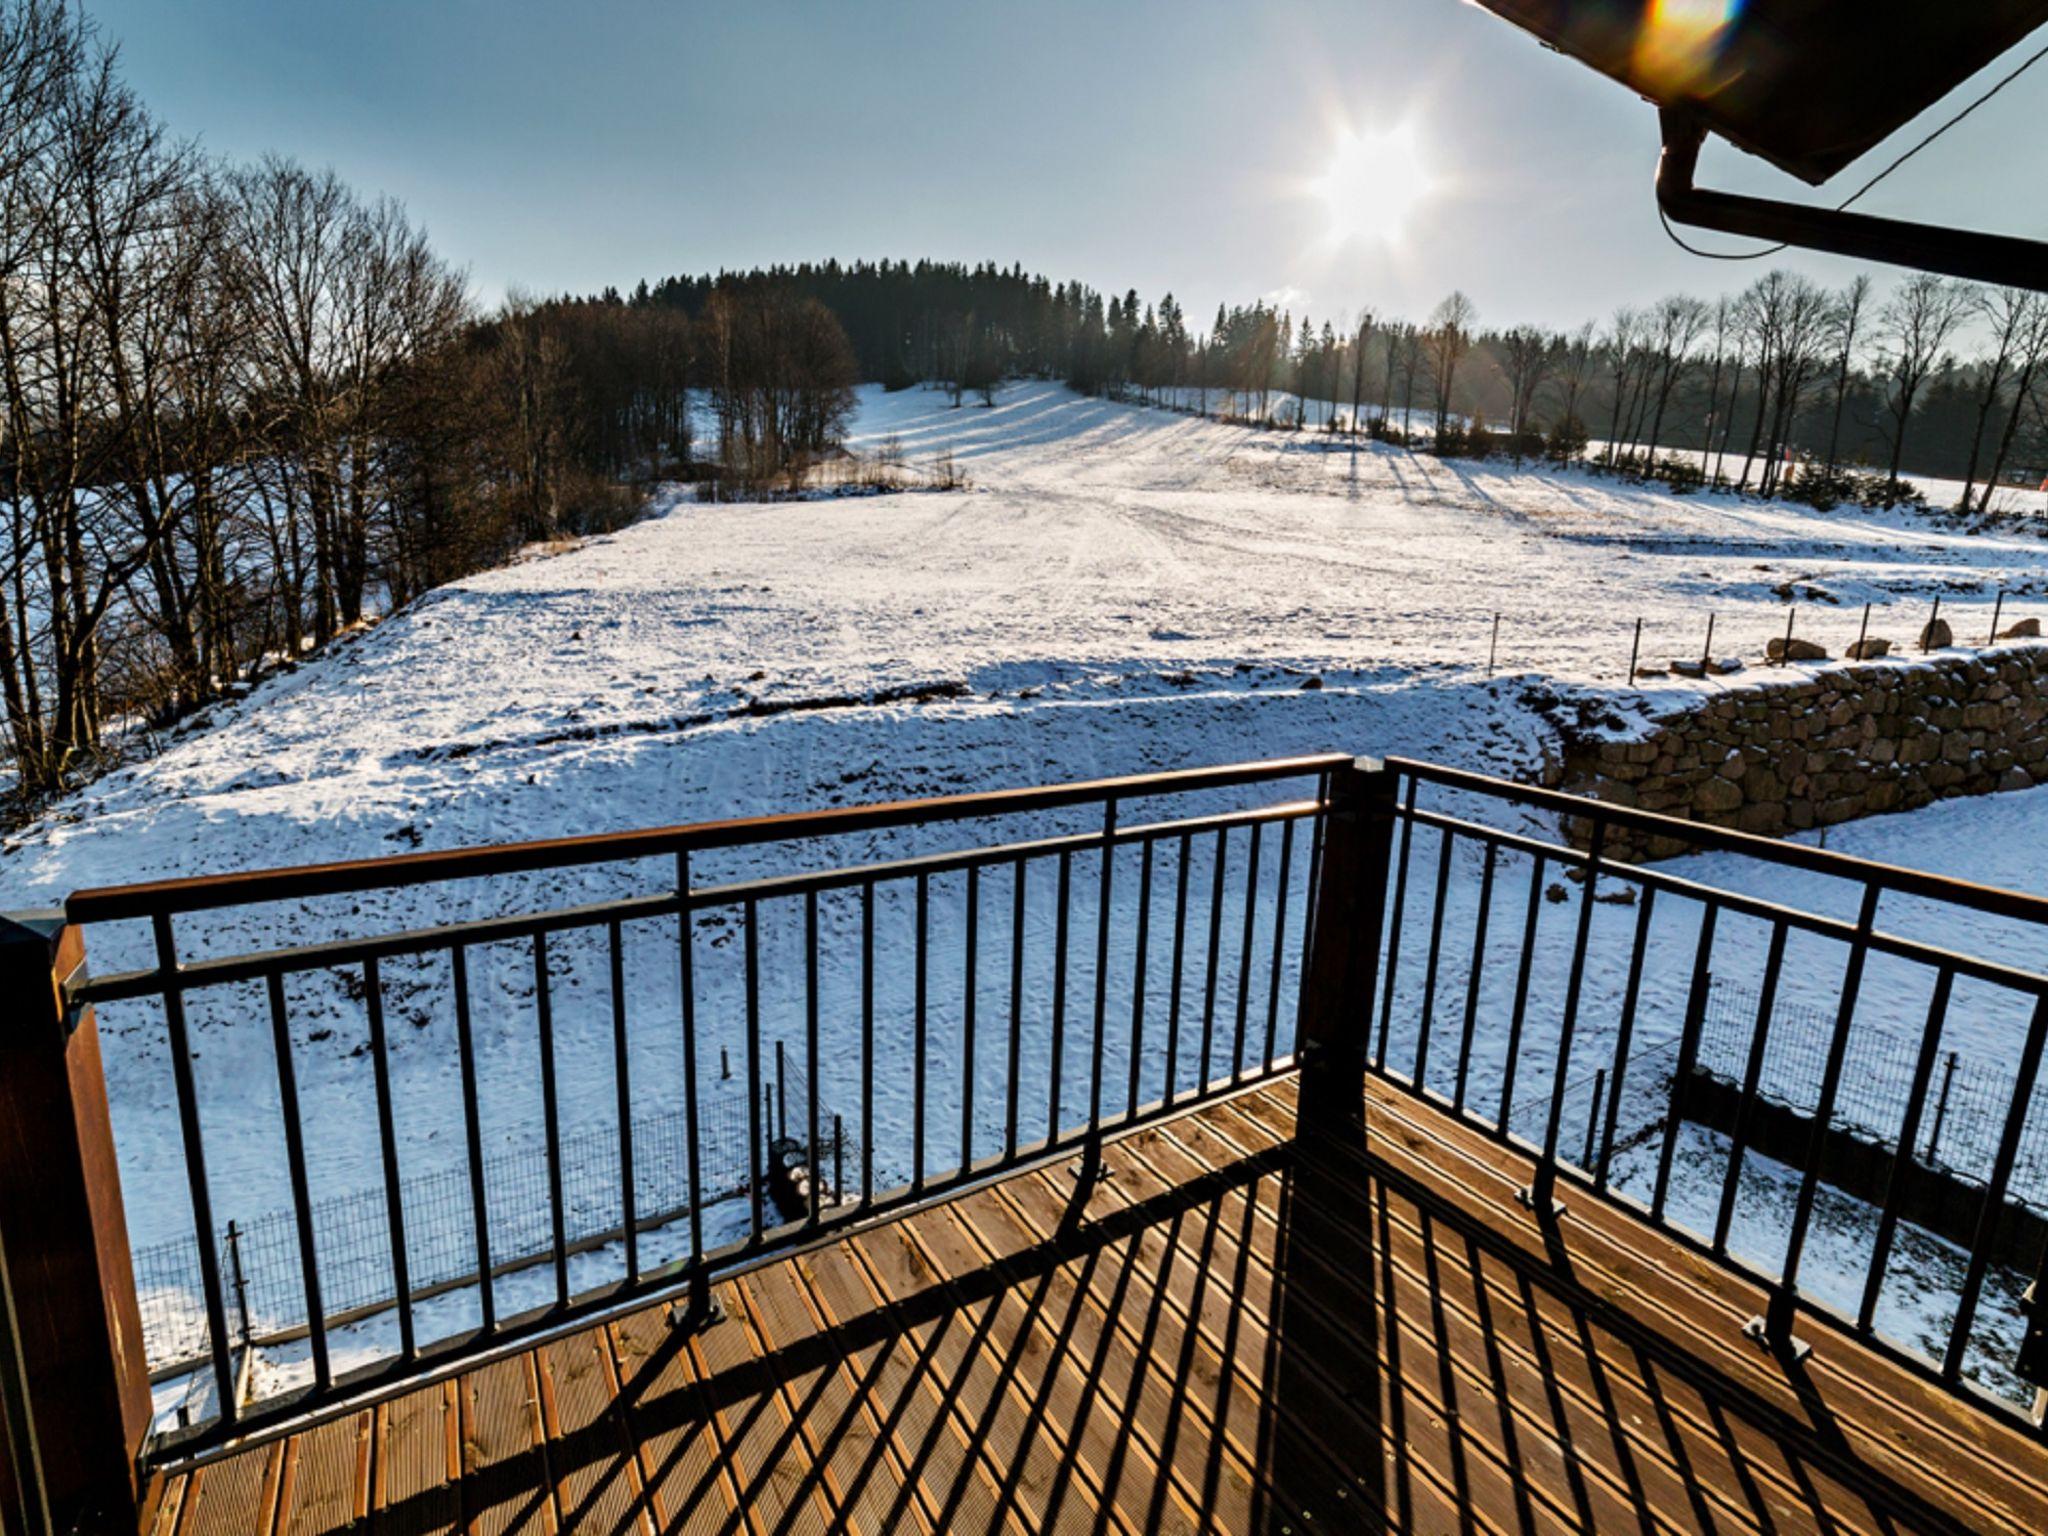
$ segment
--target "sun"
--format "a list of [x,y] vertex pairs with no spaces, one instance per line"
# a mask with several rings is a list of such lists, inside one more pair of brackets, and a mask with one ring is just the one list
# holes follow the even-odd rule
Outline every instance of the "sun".
[[1326,205],[1331,235],[1338,243],[1359,242],[1398,244],[1413,213],[1431,194],[1437,183],[1424,158],[1412,125],[1405,123],[1387,131],[1361,133],[1348,129],[1340,130],[1327,170],[1311,184],[1314,192]]

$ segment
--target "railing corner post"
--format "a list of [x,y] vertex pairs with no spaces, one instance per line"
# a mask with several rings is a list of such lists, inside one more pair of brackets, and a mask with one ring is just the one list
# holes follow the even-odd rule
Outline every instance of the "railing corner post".
[[1304,1124],[1336,1124],[1362,1111],[1363,1078],[1367,1061],[1397,804],[1398,772],[1379,759],[1361,758],[1331,773],[1321,865],[1300,1026],[1301,1116]]
[[96,1024],[90,1008],[72,1009],[65,984],[84,969],[83,934],[56,910],[0,914],[0,1126],[0,1241],[12,1296],[28,1410],[50,1517],[58,1531],[136,1530],[152,1493],[138,1461],[152,1419],[148,1372]]

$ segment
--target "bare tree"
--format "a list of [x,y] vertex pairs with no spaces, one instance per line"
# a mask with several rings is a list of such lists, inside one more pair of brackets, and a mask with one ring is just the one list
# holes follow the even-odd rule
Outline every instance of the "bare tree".
[[1476,306],[1460,291],[1453,290],[1432,312],[1426,334],[1426,344],[1433,366],[1432,378],[1437,429],[1440,436],[1448,429],[1455,402],[1457,373],[1472,344],[1472,334],[1478,318]]
[[1867,275],[1858,274],[1844,289],[1835,304],[1832,314],[1832,326],[1836,360],[1833,404],[1826,461],[1826,477],[1832,481],[1838,469],[1840,434],[1846,399],[1853,368],[1860,324],[1868,305],[1871,283]]
[[1534,402],[1556,359],[1559,344],[1551,335],[1533,326],[1520,325],[1502,334],[1496,346],[1509,393],[1510,404],[1508,426],[1514,456],[1517,462],[1521,461],[1523,435],[1530,430]]
[[1982,370],[1966,468],[1957,510],[1967,512],[1972,508],[1987,425],[1999,403],[2008,380],[2029,349],[2030,337],[2039,325],[2040,296],[2030,291],[2007,288],[1994,288],[1978,292],[1973,307],[1989,334],[1991,353]]
[[1890,460],[1887,477],[1888,498],[1896,499],[1908,428],[1920,390],[1930,375],[1942,365],[1947,343],[1973,301],[1968,286],[1933,274],[1915,273],[1904,280],[1878,314],[1887,390],[1887,409],[1892,423]]
[[1648,452],[1654,454],[1662,443],[1663,425],[1667,408],[1692,359],[1692,351],[1705,324],[1707,311],[1699,301],[1683,295],[1662,299],[1652,310],[1648,325],[1649,345],[1652,352],[1651,371],[1644,382],[1655,403],[1647,435]]

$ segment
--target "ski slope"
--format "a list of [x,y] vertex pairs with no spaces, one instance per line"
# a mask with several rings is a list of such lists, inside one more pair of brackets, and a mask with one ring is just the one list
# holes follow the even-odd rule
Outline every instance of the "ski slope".
[[[9,909],[51,904],[85,886],[1120,774],[1315,751],[1398,752],[1514,775],[1533,773],[1555,744],[1545,699],[1585,696],[1614,728],[1698,685],[1674,680],[1652,696],[1619,688],[1639,618],[1646,661],[1697,653],[1711,613],[1717,653],[1757,656],[1798,593],[1800,631],[1841,646],[1872,601],[1872,632],[1907,638],[1936,594],[1965,635],[2005,592],[2005,621],[2044,608],[2048,545],[2025,531],[1969,535],[1919,517],[1687,497],[1579,473],[1451,462],[1318,436],[1255,431],[1020,383],[985,409],[924,391],[863,394],[854,444],[871,452],[892,439],[913,464],[949,450],[973,481],[969,491],[727,506],[671,495],[636,526],[452,584],[193,726],[159,756],[106,776],[3,845],[0,895]],[[193,995],[191,1009],[211,1181],[221,1221],[287,1204],[267,1012],[256,987]],[[659,890],[672,870],[607,866],[532,880],[229,912],[180,924],[186,958]],[[301,1091],[319,1124],[315,1194],[375,1186],[380,1168],[358,978],[319,973],[294,980],[289,1018]],[[101,1012],[130,1224],[139,1245],[191,1229],[160,1012],[134,1003]],[[462,1139],[445,972],[423,962],[389,966],[393,1086],[407,1171],[433,1172],[461,1161]],[[491,1150],[531,1147],[539,1127],[531,955],[508,947],[472,958]],[[575,1127],[612,1123],[610,994],[600,947],[564,941],[552,972],[563,1115]],[[636,1083],[676,1082],[675,933],[673,923],[627,942]],[[844,1107],[854,1050],[847,911],[827,910],[826,1093]],[[933,847],[929,832],[813,851],[750,850],[698,872],[707,881]],[[769,1036],[795,1040],[793,913],[763,919]],[[699,980],[706,1060],[743,1047],[735,969],[712,964]],[[884,1066],[877,1108],[882,1174],[902,1173],[909,1074]],[[899,962],[882,981],[880,1049],[900,1068],[908,1039],[906,978]],[[115,928],[90,936],[96,970],[149,964],[148,934]],[[959,1028],[959,961],[934,972],[933,1040]],[[958,957],[957,891],[935,905],[933,954]],[[1924,854],[1954,860],[1971,808],[1935,808],[1946,820]],[[957,1071],[934,1074],[934,1122],[958,1124]],[[883,897],[882,943],[907,945],[904,891]],[[1005,1018],[1007,977],[986,966],[983,1020]],[[2048,811],[2039,792],[1999,799],[2031,829]],[[1032,942],[1047,938],[1050,892],[1032,892]],[[1886,850],[1920,857],[1903,832]],[[1000,1106],[999,1076],[976,1089]],[[729,927],[708,940],[729,960]]]

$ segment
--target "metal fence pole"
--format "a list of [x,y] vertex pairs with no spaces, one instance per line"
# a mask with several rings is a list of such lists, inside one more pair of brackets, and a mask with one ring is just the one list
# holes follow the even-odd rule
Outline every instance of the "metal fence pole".
[[1632,684],[1637,674],[1643,620],[1639,617],[1635,622],[1633,639],[1627,677],[1627,681]]
[[1581,1167],[1587,1171],[1594,1171],[1592,1167],[1596,1137],[1596,1129],[1600,1121],[1600,1114],[1606,1086],[1607,1070],[1603,1067],[1596,1070],[1581,1162]]
[[1985,643],[1987,647],[1994,643],[1998,635],[1999,625],[2002,614],[2003,593],[2002,588],[1997,595],[1994,605],[1994,611],[1987,639]]
[[1951,1088],[1958,1063],[1958,1052],[1951,1051],[1947,1056],[1942,1083],[1937,1102],[1936,1112],[1923,1160],[1931,1164],[1936,1157],[1941,1134],[1948,1107]]

